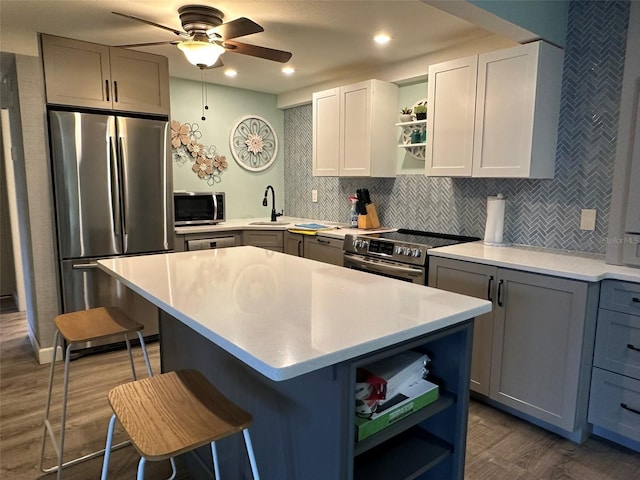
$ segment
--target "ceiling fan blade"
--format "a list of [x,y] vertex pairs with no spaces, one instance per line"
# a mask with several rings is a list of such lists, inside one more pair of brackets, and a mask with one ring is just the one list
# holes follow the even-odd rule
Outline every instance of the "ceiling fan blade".
[[263,32],[265,29],[258,24],[247,18],[243,17],[222,24],[207,31],[207,35],[213,33],[219,35],[224,40],[235,38],[252,34]]
[[183,31],[179,30],[169,27],[144,19],[131,15],[118,12],[112,11],[113,14],[126,18],[130,19],[166,30],[171,32],[179,36],[188,38],[189,34]]
[[232,41],[224,41],[223,46],[231,52],[243,54],[283,63],[288,62],[292,56],[292,53],[280,50]]
[[158,45],[175,44],[179,43],[179,41],[164,41],[162,42],[154,42],[140,43],[134,44],[120,45],[116,45],[116,47],[123,48],[132,48],[139,47],[154,46]]

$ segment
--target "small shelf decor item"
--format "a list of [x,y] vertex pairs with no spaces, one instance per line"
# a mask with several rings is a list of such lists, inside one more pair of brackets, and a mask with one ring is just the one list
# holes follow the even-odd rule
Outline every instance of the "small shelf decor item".
[[189,124],[173,120],[171,123],[171,134],[172,160],[181,166],[190,161],[194,162],[192,166],[192,171],[197,174],[199,178],[206,181],[208,185],[212,186],[216,183],[221,182],[221,174],[229,167],[225,155],[218,155],[217,148],[213,145],[205,145],[200,142],[202,134],[197,123]]
[[403,122],[411,122],[413,119],[413,112],[412,108],[408,107],[405,107],[401,109],[400,121]]
[[249,171],[256,172],[262,171],[267,169],[274,163],[278,149],[278,140],[275,131],[270,123],[262,117],[255,115],[248,115],[241,118],[234,126],[231,130],[229,139],[231,152],[235,160],[241,167]]
[[422,104],[423,105],[418,105],[414,107],[414,112],[416,116],[416,120],[426,120],[427,116],[427,109],[426,105]]

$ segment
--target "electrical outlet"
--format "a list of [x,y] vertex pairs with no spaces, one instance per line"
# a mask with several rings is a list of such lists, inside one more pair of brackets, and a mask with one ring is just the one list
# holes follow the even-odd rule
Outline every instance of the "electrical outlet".
[[596,209],[582,209],[581,212],[580,230],[586,230],[591,231],[595,230],[596,222]]
[[312,190],[312,201],[313,203],[317,203],[318,201],[318,193],[316,189]]

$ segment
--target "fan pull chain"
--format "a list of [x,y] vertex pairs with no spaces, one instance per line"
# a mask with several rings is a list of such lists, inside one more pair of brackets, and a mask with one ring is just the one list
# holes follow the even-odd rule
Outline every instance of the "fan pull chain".
[[209,110],[208,103],[208,91],[206,87],[205,77],[205,73],[204,69],[201,69],[201,93],[202,109],[202,113],[201,120],[204,121],[206,120],[205,114],[205,110]]

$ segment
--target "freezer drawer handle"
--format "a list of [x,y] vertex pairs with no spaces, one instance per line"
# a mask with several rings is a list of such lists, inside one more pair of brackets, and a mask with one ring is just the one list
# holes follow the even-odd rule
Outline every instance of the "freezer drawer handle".
[[632,350],[640,352],[640,348],[636,347],[632,344],[627,344],[627,348]]
[[620,406],[624,409],[636,414],[640,415],[640,410],[635,409],[630,407],[626,404],[624,403],[620,403]]
[[72,269],[80,269],[78,270],[85,269],[95,269],[99,268],[98,264],[94,262],[90,262],[92,263],[76,264],[72,265]]

